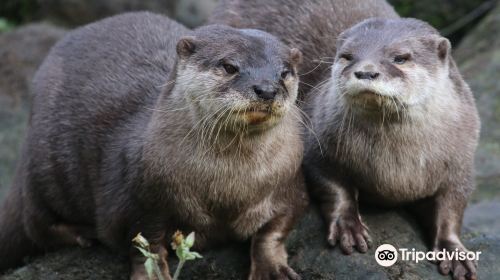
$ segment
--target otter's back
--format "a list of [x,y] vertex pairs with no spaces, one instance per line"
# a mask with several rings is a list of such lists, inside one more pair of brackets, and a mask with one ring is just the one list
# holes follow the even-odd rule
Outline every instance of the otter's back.
[[[187,28],[165,17],[148,13],[131,13],[113,17],[79,28],[70,33],[54,46],[35,76],[33,84],[34,99],[23,166],[26,176],[31,183],[26,185],[36,189],[27,190],[36,200],[49,201],[60,216],[85,222],[86,217],[79,217],[80,213],[89,213],[93,212],[92,189],[99,185],[102,169],[101,162],[115,145],[116,139],[133,144],[133,136],[125,131],[134,131],[148,120],[155,102],[167,81],[169,73],[174,66],[176,54],[175,47],[180,36],[189,32]],[[66,209],[67,205],[72,205],[73,209]]]
[[34,117],[45,114],[47,109],[61,113],[68,111],[73,115],[79,113],[91,114],[78,117],[88,117],[102,110],[108,111],[115,106],[123,110],[130,109],[123,106],[125,100],[140,102],[151,93],[156,94],[161,90],[161,86],[165,84],[176,57],[175,46],[179,37],[189,31],[183,26],[162,16],[144,12],[125,14],[106,19],[80,28],[70,33],[55,45],[35,76],[33,87],[35,99]]

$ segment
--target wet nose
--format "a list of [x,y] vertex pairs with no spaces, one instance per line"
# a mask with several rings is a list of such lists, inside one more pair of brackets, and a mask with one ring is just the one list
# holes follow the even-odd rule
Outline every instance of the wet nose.
[[270,86],[259,86],[257,85],[252,87],[256,95],[260,98],[264,100],[274,100],[277,93],[277,91],[274,87]]
[[380,74],[377,72],[368,72],[358,71],[353,74],[356,76],[357,79],[363,80],[361,79],[373,80],[377,78]]

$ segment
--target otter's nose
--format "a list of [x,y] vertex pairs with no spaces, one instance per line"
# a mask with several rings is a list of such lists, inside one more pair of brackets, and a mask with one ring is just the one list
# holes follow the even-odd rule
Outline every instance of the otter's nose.
[[353,74],[355,75],[357,79],[360,79],[375,80],[380,74],[376,72],[368,72],[358,71]]
[[270,86],[257,86],[257,85],[252,87],[256,95],[260,98],[264,100],[271,100],[275,99],[276,93],[277,95],[277,91],[274,87]]

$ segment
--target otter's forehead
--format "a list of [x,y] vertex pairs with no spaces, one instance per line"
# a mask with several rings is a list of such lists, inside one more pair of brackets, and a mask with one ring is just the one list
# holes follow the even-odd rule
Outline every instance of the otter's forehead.
[[389,47],[397,47],[403,43],[407,47],[411,47],[411,39],[429,35],[439,35],[438,31],[425,22],[415,19],[380,19],[376,18],[366,20],[354,26],[342,34],[338,42],[338,49],[349,49],[360,52],[371,52],[375,50],[380,50]]
[[203,61],[207,66],[223,59],[228,59],[238,63],[242,67],[258,67],[276,65],[282,65],[284,60],[288,58],[288,50],[286,46],[273,36],[263,31],[252,29],[236,29],[228,26],[220,25],[209,25],[196,30],[194,35],[201,44],[199,49],[196,54],[199,61]]

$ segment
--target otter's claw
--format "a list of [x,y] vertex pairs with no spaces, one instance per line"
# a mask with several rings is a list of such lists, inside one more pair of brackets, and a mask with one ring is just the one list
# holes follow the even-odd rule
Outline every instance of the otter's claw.
[[372,241],[368,233],[367,228],[361,221],[360,218],[350,218],[341,216],[330,223],[328,238],[328,241],[331,246],[336,246],[339,240],[341,250],[346,254],[353,254],[353,247],[356,247],[357,250],[362,253],[366,253],[371,245]]
[[288,266],[284,265],[279,266],[274,268],[257,269],[250,274],[249,280],[301,280],[301,278],[293,269]]
[[[467,260],[462,261],[458,260],[444,260],[439,263],[439,272],[444,275],[448,275],[451,274],[454,280],[477,280],[477,264],[475,261]],[[447,251],[454,251],[457,246],[462,253],[463,251],[467,252],[467,250],[460,245],[455,246],[448,246],[440,248],[435,249],[435,251],[440,251],[444,249]]]

